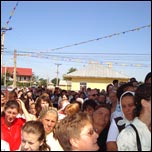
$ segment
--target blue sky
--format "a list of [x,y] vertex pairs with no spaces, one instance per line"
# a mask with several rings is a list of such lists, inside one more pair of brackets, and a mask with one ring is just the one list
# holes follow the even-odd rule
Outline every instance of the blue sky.
[[[56,77],[57,65],[55,64],[61,64],[59,67],[59,78],[62,78],[62,75],[67,73],[71,67],[79,69],[87,65],[91,61],[98,62],[106,67],[109,62],[112,63],[112,68],[117,71],[121,72],[131,77],[136,77],[138,81],[143,81],[146,75],[151,69],[151,27],[140,28],[138,31],[137,28],[151,24],[151,1],[123,1],[119,2],[117,1],[113,2],[107,1],[58,1],[20,1],[14,12],[13,9],[16,5],[17,1],[1,1],[1,27],[5,27],[7,21],[9,21],[7,27],[12,27],[13,29],[5,33],[4,46],[6,48],[3,54],[3,64],[9,66],[13,66],[13,52],[15,48],[18,54],[17,59],[17,67],[21,67],[32,68],[34,74],[40,77],[52,79]],[[84,41],[86,43],[79,44]],[[120,33],[115,36],[116,33]],[[97,38],[101,38],[98,41]]]

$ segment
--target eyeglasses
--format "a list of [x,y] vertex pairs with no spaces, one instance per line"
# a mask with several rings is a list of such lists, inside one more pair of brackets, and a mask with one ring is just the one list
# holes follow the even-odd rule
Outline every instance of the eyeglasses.
[[93,97],[94,95],[94,97],[99,95],[97,94],[92,94]]
[[83,135],[91,136],[95,133],[97,133],[97,129],[93,128],[94,129],[90,129],[87,133],[80,134]]

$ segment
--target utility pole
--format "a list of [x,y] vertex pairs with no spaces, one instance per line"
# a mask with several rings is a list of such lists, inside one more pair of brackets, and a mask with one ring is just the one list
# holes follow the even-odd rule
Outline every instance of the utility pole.
[[6,67],[7,68],[5,64],[5,73],[4,84],[5,88],[7,86],[6,81],[6,69],[7,71]]
[[13,88],[16,88],[16,58],[17,54],[16,56],[16,50],[14,50],[14,66],[13,79]]
[[4,46],[4,40],[5,32],[8,30],[12,30],[12,28],[8,28],[2,27],[1,30],[2,31],[1,36],[1,81],[2,79],[2,69],[3,61],[2,63],[3,58]]
[[48,75],[47,73],[46,77],[46,81],[47,85],[46,83],[47,87],[48,87],[49,80]]
[[58,73],[59,75],[58,69],[61,64],[56,64],[58,63],[54,64],[57,65],[57,70],[56,74],[57,72],[56,82],[56,86],[60,85],[58,83]]
[[7,87],[7,81],[6,83],[7,77],[7,65],[10,61],[11,60],[14,58],[9,58],[11,59],[7,62],[6,63],[5,65],[4,63],[5,69],[5,73],[4,82],[4,86]]
[[1,38],[1,82],[2,80],[2,67],[3,61],[2,63],[3,58],[4,44],[4,37],[5,33],[6,32],[2,31]]

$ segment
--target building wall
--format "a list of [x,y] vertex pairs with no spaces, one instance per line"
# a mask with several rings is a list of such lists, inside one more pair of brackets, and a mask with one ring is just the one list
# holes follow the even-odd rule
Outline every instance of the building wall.
[[71,90],[71,81],[61,80],[60,79],[59,86],[62,90]]
[[128,82],[129,79],[125,79],[111,78],[82,78],[78,77],[80,78],[72,78],[72,81],[71,90],[77,91],[80,90],[80,82],[85,82],[87,83],[87,87],[86,85],[87,89],[89,87],[93,89],[93,88],[97,88],[101,90],[104,89],[106,90],[106,88],[108,84],[113,82],[114,79],[118,79],[120,83],[121,82]]
[[59,87],[63,90],[71,90],[71,86],[67,85],[59,85]]
[[20,82],[30,82],[32,77],[28,76],[17,76],[17,81]]

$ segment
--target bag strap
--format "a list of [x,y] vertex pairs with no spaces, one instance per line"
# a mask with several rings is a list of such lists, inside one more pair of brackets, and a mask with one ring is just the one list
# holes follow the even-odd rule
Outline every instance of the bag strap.
[[138,132],[136,128],[133,124],[130,124],[130,125],[134,130],[136,133],[137,146],[138,151],[142,151],[141,144]]
[[115,118],[114,119],[116,124],[118,128],[120,134],[121,130],[123,130],[125,128],[125,124],[122,123],[122,124],[117,123],[122,120],[124,119],[121,117],[117,117]]

